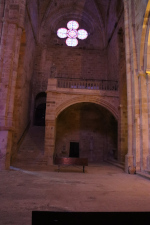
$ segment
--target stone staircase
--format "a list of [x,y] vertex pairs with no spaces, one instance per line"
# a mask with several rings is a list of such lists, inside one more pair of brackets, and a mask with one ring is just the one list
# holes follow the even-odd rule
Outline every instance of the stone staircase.
[[45,127],[39,126],[34,126],[30,127],[24,139],[21,144],[15,160],[12,164],[12,166],[22,168],[22,167],[33,166],[46,166],[47,164],[47,160],[44,155],[44,145],[45,131]]

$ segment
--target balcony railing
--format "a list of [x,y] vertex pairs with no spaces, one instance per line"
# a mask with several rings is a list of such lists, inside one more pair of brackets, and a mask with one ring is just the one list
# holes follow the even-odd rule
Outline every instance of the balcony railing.
[[73,79],[57,78],[57,87],[60,88],[66,88],[81,89],[98,90],[105,90],[114,91],[118,91],[118,81],[108,80],[89,80]]

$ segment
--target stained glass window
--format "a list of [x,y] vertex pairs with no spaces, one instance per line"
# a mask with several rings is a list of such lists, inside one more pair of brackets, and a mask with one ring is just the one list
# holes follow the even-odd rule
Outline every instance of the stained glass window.
[[57,30],[57,36],[60,38],[64,38],[69,37],[66,40],[66,44],[67,46],[71,46],[73,47],[78,45],[78,41],[77,38],[81,39],[82,40],[86,39],[88,36],[88,34],[86,30],[82,29],[77,30],[79,27],[79,23],[76,21],[72,21],[74,20],[67,22],[67,26],[68,30],[65,28],[61,28]]
[[79,25],[77,21],[69,21],[67,24],[67,28],[70,29],[78,29]]
[[88,34],[86,30],[82,29],[78,30],[78,38],[82,40],[87,38]]
[[72,46],[73,47],[78,45],[78,40],[75,38],[68,38],[66,39],[66,43],[68,46]]
[[67,32],[69,31],[65,28],[62,28],[58,29],[57,33],[58,37],[62,38],[66,38],[67,36]]
[[78,34],[77,30],[71,29],[69,29],[67,33],[68,33],[68,37],[71,38],[75,38],[79,35]]

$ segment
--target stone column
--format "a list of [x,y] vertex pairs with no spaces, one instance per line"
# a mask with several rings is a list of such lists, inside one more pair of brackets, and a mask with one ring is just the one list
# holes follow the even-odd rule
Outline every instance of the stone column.
[[139,73],[139,97],[140,115],[140,130],[141,146],[140,156],[141,166],[141,170],[143,170],[147,169],[147,158],[149,150],[149,144],[148,139],[149,141],[148,133],[149,135],[148,128],[148,111],[147,90],[146,79],[146,75],[145,73],[141,73],[140,75]]
[[125,38],[126,56],[126,63],[127,89],[127,100],[128,118],[128,153],[125,158],[125,170],[128,174],[128,169],[129,167],[133,167],[133,142],[132,144],[133,136],[133,113],[132,106],[133,108],[132,101],[132,81],[131,76],[132,78],[131,63],[131,51],[130,47],[131,43],[131,29],[130,25],[131,21],[131,13],[130,9],[131,5],[130,6],[130,1],[124,0],[124,14],[125,32]]
[[12,140],[13,124],[13,119],[14,99],[17,73],[19,54],[20,44],[22,31],[24,23],[25,7],[26,0],[21,1],[19,0],[14,1],[10,0],[11,1],[5,0],[5,11],[4,16],[2,20],[2,31],[0,47],[0,69],[1,67],[0,74],[0,138],[1,136],[0,143],[0,169],[9,169],[11,153]]

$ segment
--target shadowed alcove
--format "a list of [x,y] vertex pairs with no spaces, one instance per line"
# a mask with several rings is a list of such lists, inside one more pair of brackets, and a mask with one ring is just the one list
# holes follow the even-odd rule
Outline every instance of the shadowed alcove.
[[62,157],[74,157],[74,150],[77,157],[84,157],[88,158],[89,162],[101,162],[109,158],[117,158],[117,140],[118,136],[117,134],[118,124],[116,120],[112,114],[108,110],[101,106],[93,103],[79,103],[70,106],[63,111],[57,118],[56,133],[55,154]]

